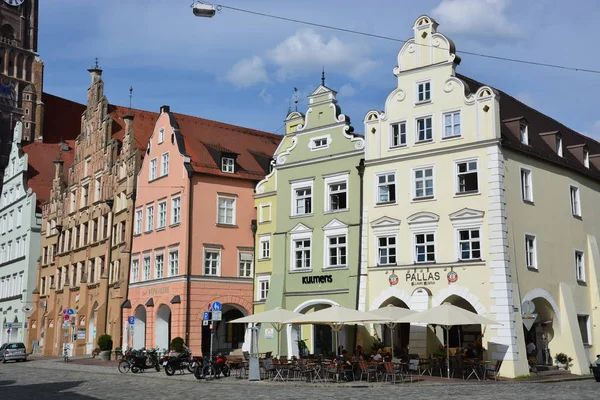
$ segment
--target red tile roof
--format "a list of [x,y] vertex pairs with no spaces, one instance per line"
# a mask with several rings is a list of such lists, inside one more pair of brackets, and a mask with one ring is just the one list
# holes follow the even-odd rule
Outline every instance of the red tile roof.
[[37,205],[39,208],[42,203],[49,199],[55,171],[53,161],[60,157],[63,161],[63,181],[67,182],[68,170],[73,161],[74,153],[74,140],[68,140],[69,152],[61,151],[60,145],[56,143],[48,143],[34,142],[23,145],[23,150],[28,156],[28,186],[36,193]]

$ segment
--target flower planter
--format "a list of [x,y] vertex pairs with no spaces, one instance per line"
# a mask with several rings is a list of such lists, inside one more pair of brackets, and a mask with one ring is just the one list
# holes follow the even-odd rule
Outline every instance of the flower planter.
[[101,360],[106,361],[110,360],[111,351],[109,350],[105,351],[101,351],[100,353],[100,356]]
[[562,363],[557,361],[556,364],[557,365],[559,370],[567,370],[568,366],[566,363]]

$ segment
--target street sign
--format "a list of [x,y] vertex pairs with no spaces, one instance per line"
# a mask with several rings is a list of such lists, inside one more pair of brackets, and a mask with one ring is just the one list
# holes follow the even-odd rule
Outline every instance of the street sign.
[[211,313],[207,311],[203,313],[203,320],[210,320],[211,314]]
[[8,323],[7,326],[8,329],[11,329],[12,328],[12,324],[10,323]]
[[129,336],[134,336],[134,325],[130,325],[129,328],[128,332]]
[[208,320],[203,320],[203,326],[208,326],[209,322]]
[[212,311],[220,311],[222,310],[222,306],[220,302],[215,301],[212,305]]
[[70,315],[68,314],[64,314],[64,321],[69,321],[70,317]]
[[207,311],[212,311],[212,303],[208,303],[207,309],[209,310]]
[[23,324],[24,323],[18,322],[14,322],[12,323],[5,323],[3,326],[4,329],[10,329],[14,328],[15,329],[22,328]]
[[221,321],[222,319],[222,311],[213,311],[212,314],[212,320],[215,321]]
[[63,326],[62,324],[63,329],[68,329],[70,325],[68,321],[63,322]]
[[130,316],[129,315],[128,320],[129,325],[134,325],[135,321],[135,317],[134,316]]
[[73,309],[69,308],[67,311],[68,316],[69,315],[71,315],[75,314],[75,311]]
[[67,314],[67,309],[64,309],[62,310],[63,314]]

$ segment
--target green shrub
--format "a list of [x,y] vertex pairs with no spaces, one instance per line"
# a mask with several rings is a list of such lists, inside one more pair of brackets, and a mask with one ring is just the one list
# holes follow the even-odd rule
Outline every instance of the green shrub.
[[182,352],[184,348],[184,339],[180,337],[176,337],[171,341],[170,346],[170,350],[177,352]]
[[103,334],[98,338],[97,343],[101,351],[108,351],[112,350],[113,344],[112,338],[111,336],[107,334]]

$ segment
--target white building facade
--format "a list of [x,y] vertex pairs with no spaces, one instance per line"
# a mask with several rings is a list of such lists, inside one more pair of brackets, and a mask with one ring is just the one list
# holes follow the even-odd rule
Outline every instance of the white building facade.
[[26,342],[26,324],[28,313],[32,310],[31,297],[35,288],[37,268],[37,260],[40,254],[40,232],[41,214],[36,213],[36,195],[28,186],[28,155],[24,153],[21,147],[22,133],[22,123],[18,122],[15,127],[10,155],[3,181],[2,193],[0,195],[0,320],[1,324],[0,343],[11,342]]

